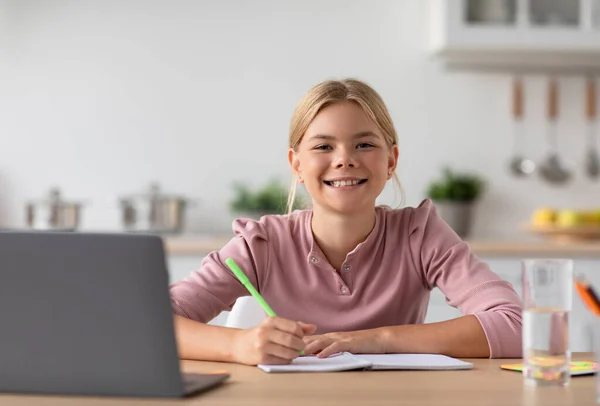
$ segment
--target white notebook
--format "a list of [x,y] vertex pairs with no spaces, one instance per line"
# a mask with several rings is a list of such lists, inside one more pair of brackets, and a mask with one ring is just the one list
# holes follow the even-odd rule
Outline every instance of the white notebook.
[[372,370],[450,370],[469,369],[473,368],[473,364],[443,355],[433,354],[353,354],[346,352],[320,359],[315,356],[298,357],[289,365],[273,365],[261,364],[257,366],[264,371],[269,373],[292,372],[331,372],[363,369]]

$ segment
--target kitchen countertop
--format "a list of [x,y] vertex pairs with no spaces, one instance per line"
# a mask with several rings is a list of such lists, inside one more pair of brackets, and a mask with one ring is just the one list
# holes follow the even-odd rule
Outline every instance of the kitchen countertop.
[[167,236],[163,238],[167,254],[172,255],[189,255],[206,254],[213,251],[218,250],[224,246],[232,237],[232,235],[182,235],[178,236]]
[[[600,257],[600,241],[572,241],[558,242],[550,240],[525,240],[516,238],[512,240],[467,240],[472,251],[478,256],[513,256],[520,257],[536,255],[551,256],[561,256]],[[203,255],[219,249],[231,239],[233,235],[181,235],[179,236],[169,236],[164,238],[166,250],[169,255]]]

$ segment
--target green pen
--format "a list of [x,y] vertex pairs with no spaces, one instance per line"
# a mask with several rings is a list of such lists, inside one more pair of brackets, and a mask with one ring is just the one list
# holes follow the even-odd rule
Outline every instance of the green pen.
[[[232,258],[228,258],[224,261],[232,271],[238,279],[246,288],[250,293],[258,302],[264,310],[268,316],[276,317],[275,313],[260,294],[254,287],[251,283],[248,278],[245,274],[239,267]],[[300,355],[304,355],[304,351],[300,351]]]

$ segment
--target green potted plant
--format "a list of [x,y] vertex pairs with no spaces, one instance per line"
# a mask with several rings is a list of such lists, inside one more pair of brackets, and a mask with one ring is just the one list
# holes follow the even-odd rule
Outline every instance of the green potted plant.
[[442,178],[431,182],[428,187],[427,191],[427,195],[434,203],[441,218],[447,222],[462,239],[469,235],[471,228],[474,206],[482,194],[485,188],[485,183],[482,177],[476,174],[454,172],[448,167],[444,167]]
[[[233,183],[234,192],[234,196],[230,204],[231,211],[237,215],[241,215],[257,219],[266,214],[285,214],[287,211],[287,205],[288,189],[280,182],[276,180],[271,180],[265,185],[256,189],[252,189],[245,184],[240,182]],[[297,196],[293,205],[293,210],[303,208],[303,200]]]

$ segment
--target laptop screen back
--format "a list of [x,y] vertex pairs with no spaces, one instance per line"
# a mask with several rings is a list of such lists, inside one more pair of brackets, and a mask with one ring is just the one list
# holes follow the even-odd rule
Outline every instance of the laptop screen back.
[[0,392],[154,396],[179,397],[183,392],[173,327],[173,319],[168,290],[169,282],[162,241],[159,237],[141,235],[32,232],[0,232]]

